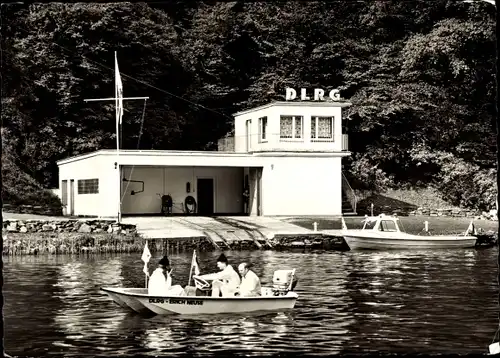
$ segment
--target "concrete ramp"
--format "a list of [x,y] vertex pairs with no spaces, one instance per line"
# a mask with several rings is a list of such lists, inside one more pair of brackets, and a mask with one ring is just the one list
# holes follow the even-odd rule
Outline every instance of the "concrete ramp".
[[268,239],[272,239],[277,235],[299,236],[320,234],[320,232],[316,232],[275,218],[256,216],[246,216],[242,217],[226,217],[216,218],[214,219],[224,221],[233,226],[240,227],[250,230],[259,232]]
[[181,217],[180,220],[188,227],[202,231],[210,239],[220,247],[230,249],[235,245],[248,244],[252,243],[260,247],[260,245],[253,240],[253,238],[242,230],[222,220],[217,220],[220,218],[206,217]]
[[137,232],[146,238],[154,239],[161,238],[169,239],[170,238],[186,238],[203,237],[205,236],[202,231],[188,227],[174,217],[129,217],[122,219],[122,222],[136,225]]
[[174,216],[170,217],[132,217],[124,218],[122,222],[136,225],[138,233],[147,238],[154,239],[170,239],[206,237],[217,247],[221,249],[230,249],[234,246],[248,245],[253,244],[260,248],[273,248],[271,241],[275,236],[308,236],[321,235],[321,233],[306,229],[296,225],[285,222],[275,218],[265,217],[212,217],[190,216]]

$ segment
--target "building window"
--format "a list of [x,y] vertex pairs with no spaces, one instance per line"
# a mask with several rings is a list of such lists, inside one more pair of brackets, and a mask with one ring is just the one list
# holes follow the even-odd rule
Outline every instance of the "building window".
[[99,192],[99,179],[86,179],[82,180],[78,180],[78,194],[98,194]]
[[329,141],[333,142],[334,136],[334,117],[311,117],[311,139],[314,141]]
[[263,118],[259,118],[259,138],[260,142],[267,142],[267,117],[261,117]]
[[280,116],[280,139],[303,139],[303,125],[302,127],[303,120],[303,116]]

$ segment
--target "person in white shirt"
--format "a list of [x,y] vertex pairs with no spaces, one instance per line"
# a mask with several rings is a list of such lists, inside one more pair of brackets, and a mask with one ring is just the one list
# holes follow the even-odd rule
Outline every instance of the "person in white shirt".
[[[148,284],[148,294],[155,296],[178,296],[185,295],[184,290],[180,285],[172,286],[172,281],[170,264],[167,256],[164,256],[159,262],[157,267],[150,277]],[[164,277],[166,273],[167,277]]]
[[261,285],[260,280],[256,274],[250,269],[251,265],[245,262],[244,262],[239,265],[238,270],[242,278],[240,286],[237,295],[244,297],[256,297],[261,295]]
[[229,297],[234,296],[237,291],[240,284],[240,278],[238,274],[230,264],[229,266],[226,256],[222,253],[217,261],[217,266],[220,270],[220,272],[198,276],[197,277],[207,280],[213,280],[212,285],[212,297],[219,297],[221,293],[223,297]]

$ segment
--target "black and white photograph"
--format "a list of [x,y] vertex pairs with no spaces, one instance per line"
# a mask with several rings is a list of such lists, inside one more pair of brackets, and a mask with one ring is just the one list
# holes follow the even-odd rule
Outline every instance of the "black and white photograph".
[[4,357],[130,357],[317,356],[384,354],[500,354],[500,309],[498,220],[497,5],[495,0],[251,1],[168,0],[143,2],[9,2],[1,4],[2,200],[2,347]]

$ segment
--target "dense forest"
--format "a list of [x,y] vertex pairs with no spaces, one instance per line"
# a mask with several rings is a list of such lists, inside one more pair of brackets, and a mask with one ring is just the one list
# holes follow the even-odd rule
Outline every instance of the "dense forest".
[[278,2],[249,2],[177,1],[142,3],[74,3],[2,4],[2,162],[4,202],[36,200],[43,188],[57,187],[57,159],[105,148],[115,148],[114,103],[86,103],[83,99],[109,97],[114,93],[114,50],[118,55],[125,96],[149,96],[142,125],[144,102],[131,100],[125,103],[122,148],[215,150],[218,139],[231,131],[232,113],[274,100],[284,100],[285,87],[340,88],[342,97],[354,103],[346,112],[352,157],[344,162],[344,170],[353,187],[362,190],[383,190],[390,187],[406,188],[434,186],[451,204],[488,210],[494,206],[496,195],[496,6],[483,1],[385,1]]

